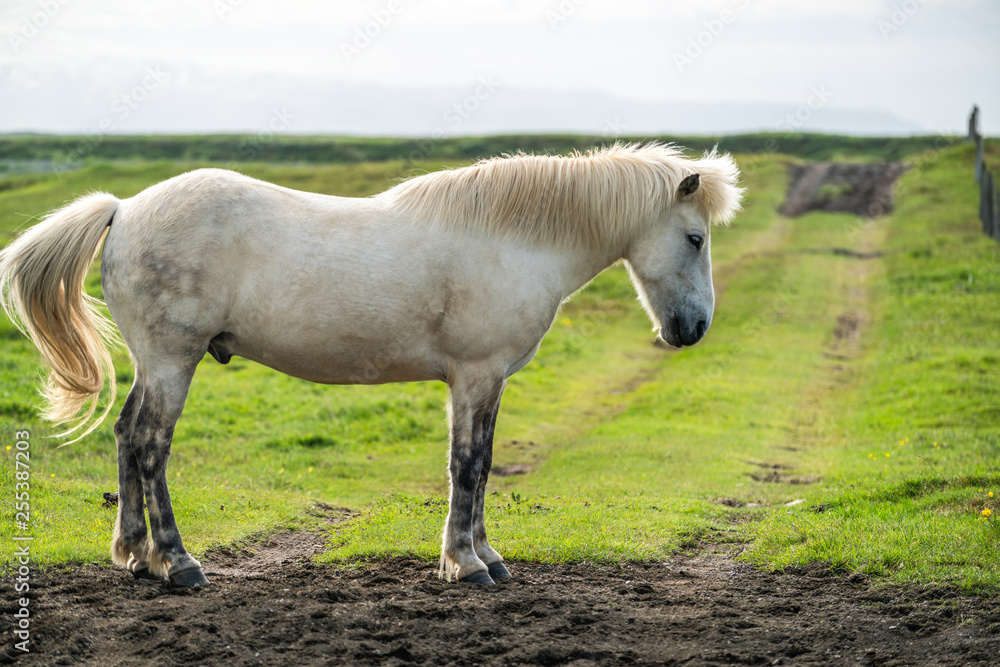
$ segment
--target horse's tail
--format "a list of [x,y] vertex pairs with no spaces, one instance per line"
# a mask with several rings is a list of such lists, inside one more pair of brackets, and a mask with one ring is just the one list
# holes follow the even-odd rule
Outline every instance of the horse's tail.
[[[108,193],[93,193],[51,213],[41,222],[23,233],[0,253],[0,304],[13,323],[35,343],[50,371],[42,393],[46,403],[42,415],[45,419],[62,424],[77,422],[62,437],[85,427],[78,439],[93,431],[106,417],[114,402],[116,383],[109,346],[117,343],[118,335],[113,323],[98,310],[101,301],[83,292],[84,280],[120,202]],[[110,396],[103,412],[94,418],[106,378],[110,378]]]

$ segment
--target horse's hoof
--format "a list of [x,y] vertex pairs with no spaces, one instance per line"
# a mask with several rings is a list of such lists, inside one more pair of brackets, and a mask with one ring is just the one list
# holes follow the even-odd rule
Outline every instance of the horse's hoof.
[[483,585],[495,585],[494,581],[488,573],[484,571],[478,571],[466,577],[463,577],[458,580],[461,583],[467,583]]
[[491,578],[496,581],[506,580],[511,578],[511,574],[502,562],[498,561],[488,566],[488,573]]
[[134,578],[138,581],[144,583],[162,583],[166,579],[155,575],[147,568],[140,568],[142,569],[131,571]]
[[171,582],[176,585],[192,588],[200,588],[208,585],[208,581],[201,568],[196,567],[179,572],[170,576]]

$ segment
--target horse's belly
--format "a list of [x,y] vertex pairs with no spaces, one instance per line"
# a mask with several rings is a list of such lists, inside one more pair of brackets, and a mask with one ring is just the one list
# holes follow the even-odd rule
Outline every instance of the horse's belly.
[[444,376],[427,367],[423,367],[415,364],[380,364],[380,356],[373,359],[358,363],[343,362],[329,365],[318,364],[307,367],[299,365],[285,365],[277,363],[260,362],[270,367],[286,374],[316,383],[336,385],[357,384],[380,384],[402,382],[414,382],[434,380],[445,380]]
[[235,336],[226,343],[228,352],[251,360],[288,375],[323,384],[375,384],[435,380],[444,380],[443,371],[435,367],[428,354],[421,349],[405,348],[400,342],[370,340],[328,341],[324,344],[287,344],[279,340],[267,340],[241,339]]

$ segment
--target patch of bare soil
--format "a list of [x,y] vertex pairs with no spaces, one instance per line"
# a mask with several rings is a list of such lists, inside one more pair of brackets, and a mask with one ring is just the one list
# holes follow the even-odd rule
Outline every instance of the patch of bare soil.
[[836,348],[841,343],[846,343],[850,345],[856,345],[860,339],[862,331],[862,318],[861,314],[857,312],[849,311],[838,316],[837,322],[833,333]]
[[749,473],[748,476],[755,481],[759,482],[796,485],[804,485],[813,484],[819,481],[817,478],[805,476],[798,476],[782,474],[777,471],[773,471],[766,473]]
[[304,532],[289,532],[272,535],[255,545],[236,549],[222,548],[208,552],[201,560],[207,576],[222,575],[233,577],[263,575],[279,567],[296,564],[303,565],[308,563],[311,557],[323,551],[328,535],[325,531],[316,533]]
[[854,259],[868,260],[880,258],[884,256],[883,252],[877,251],[869,252],[857,251],[845,248],[837,247],[823,249],[814,249],[804,250],[803,252],[809,254],[829,254],[846,257]]
[[820,163],[790,166],[790,181],[788,191],[780,212],[786,216],[798,216],[811,211],[845,212],[871,218],[880,216],[893,211],[892,188],[899,177],[907,168],[901,163],[875,163],[855,164],[839,163]]
[[[1000,659],[1000,606],[997,601],[966,595],[950,587],[877,588],[863,577],[830,573],[820,567],[771,574],[734,561],[733,554],[717,553],[672,558],[669,562],[595,566],[509,563],[514,580],[490,588],[440,582],[433,564],[404,559],[374,562],[356,570],[314,566],[300,558],[318,545],[317,536],[292,533],[273,537],[244,553],[213,554],[208,588],[199,591],[134,582],[124,571],[91,564],[33,573],[31,597],[31,654],[18,653],[8,642],[0,656],[0,663],[26,665],[525,665],[937,665],[996,665]],[[0,622],[0,631],[11,638],[14,603],[7,594]],[[5,577],[2,586],[12,592],[13,580]]]
[[527,474],[532,471],[532,466],[529,464],[510,464],[508,465],[504,465],[496,466],[491,469],[491,474],[500,477],[507,477]]

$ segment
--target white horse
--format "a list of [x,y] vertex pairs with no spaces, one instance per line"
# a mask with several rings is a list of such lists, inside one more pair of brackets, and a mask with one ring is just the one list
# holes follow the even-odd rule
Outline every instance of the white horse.
[[[487,540],[483,497],[491,464],[493,431],[506,379],[532,360],[563,301],[605,268],[623,259],[660,337],[675,347],[695,344],[711,325],[714,305],[710,258],[710,222],[727,222],[739,208],[738,170],[730,156],[713,153],[689,160],[673,147],[656,144],[616,146],[567,157],[516,155],[416,177],[376,196],[360,199],[302,193],[218,169],[200,169],[159,183],[124,201],[103,193],[88,195],[55,212],[20,236],[0,254],[0,286],[4,310],[36,344],[51,371],[45,392],[48,419],[90,433],[111,410],[115,377],[108,349],[115,337],[113,324],[101,316],[81,287],[103,237],[101,280],[107,305],[135,364],[135,381],[115,425],[119,473],[118,515],[111,547],[113,561],[139,577],[197,587],[207,583],[199,562],[186,552],[174,518],[165,475],[174,426],[181,413],[195,369],[207,351],[222,364],[237,354],[293,376],[329,385],[441,380],[450,386],[450,504],[443,537],[440,573],[450,579],[487,585],[511,575]],[[111,383],[112,400],[100,415],[95,409],[107,378]],[[150,540],[143,510],[148,508]]]

